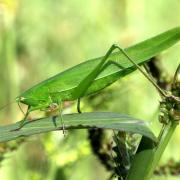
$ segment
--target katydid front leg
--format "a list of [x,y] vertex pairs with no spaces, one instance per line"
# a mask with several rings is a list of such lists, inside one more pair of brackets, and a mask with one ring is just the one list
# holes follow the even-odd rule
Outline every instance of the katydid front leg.
[[26,119],[31,111],[31,109],[30,111],[31,106],[28,106],[27,112],[25,114],[23,119],[20,123],[19,127],[15,129],[11,130],[13,131],[15,131],[19,130],[24,126]]

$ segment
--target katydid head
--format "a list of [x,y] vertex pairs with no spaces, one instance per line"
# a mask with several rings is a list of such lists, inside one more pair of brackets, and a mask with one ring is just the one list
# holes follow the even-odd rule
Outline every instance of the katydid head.
[[47,88],[43,85],[39,86],[35,86],[25,91],[20,95],[16,98],[16,102],[19,104],[20,103],[27,105],[29,107],[28,112],[34,111],[36,110],[40,110],[49,112],[53,111],[58,108],[56,107],[58,106],[53,100],[49,93],[49,89]]
[[20,96],[16,98],[16,102],[18,103],[22,103],[30,106],[36,106],[41,104],[45,104],[48,102],[46,100],[40,99],[30,97],[26,97]]
[[16,98],[16,102],[19,104],[20,103],[30,106],[32,110],[33,108],[34,110],[38,109],[46,109],[51,103],[49,99],[40,98],[28,96],[23,97],[25,96],[19,96]]

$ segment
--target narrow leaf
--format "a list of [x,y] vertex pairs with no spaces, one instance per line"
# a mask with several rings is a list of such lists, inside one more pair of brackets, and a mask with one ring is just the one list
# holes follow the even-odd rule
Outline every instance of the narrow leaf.
[[[153,140],[154,141],[156,141],[156,138],[149,128],[148,123],[145,121],[133,118],[127,115],[117,114],[118,113],[102,112],[97,112],[95,113],[70,114],[64,115],[63,116],[63,120],[65,127],[65,129],[76,129],[93,128],[97,128],[112,129],[120,131],[124,131],[128,132],[137,133],[147,137]],[[60,117],[59,116],[57,117],[47,117],[31,121],[26,121],[26,123],[20,130],[12,131],[13,130],[19,127],[20,122],[13,124],[5,126],[1,126],[0,129],[0,142],[3,142],[15,139],[19,137],[26,136],[58,130],[62,130],[62,126]]]

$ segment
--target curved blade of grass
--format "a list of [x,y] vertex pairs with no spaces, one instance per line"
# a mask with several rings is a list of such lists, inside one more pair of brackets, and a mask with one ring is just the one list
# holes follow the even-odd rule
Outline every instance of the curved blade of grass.
[[[134,118],[127,115],[117,114],[119,113],[103,112],[93,112],[93,113],[71,114],[69,114],[63,115],[63,119],[65,127],[65,129],[75,129],[94,128],[98,128],[111,129],[128,132],[137,133],[147,137],[153,140],[154,141],[156,141],[156,138],[149,128],[148,126],[148,122],[137,119]],[[55,117],[47,117],[31,121],[26,121],[26,123],[23,127],[22,129],[15,131],[11,131],[19,127],[20,122],[13,124],[5,126],[1,126],[0,129],[0,142],[3,142],[16,139],[16,138],[24,136],[28,136],[36,134],[50,132],[48,131],[62,130],[62,126],[61,121],[59,116]]]

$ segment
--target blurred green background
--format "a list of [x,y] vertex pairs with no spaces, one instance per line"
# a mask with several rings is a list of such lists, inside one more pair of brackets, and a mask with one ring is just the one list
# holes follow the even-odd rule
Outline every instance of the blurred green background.
[[[8,103],[7,107],[0,111],[0,125],[19,121],[23,116],[16,103],[10,104],[16,96],[31,86],[72,66],[92,58],[104,55],[110,46],[114,43],[119,43],[122,47],[126,47],[174,27],[180,25],[180,5],[179,0],[153,0],[149,1],[143,0],[104,0],[94,1],[72,0],[68,1],[62,0],[30,0],[0,0],[0,107]],[[0,144],[1,161],[0,168],[0,179],[5,180],[37,180],[41,179],[54,180],[86,180],[107,179],[110,175],[93,154],[88,139],[88,134],[86,130],[68,131],[68,135],[64,138],[61,132],[55,132],[27,138],[23,144],[20,140],[3,144]],[[84,111],[111,111],[129,114],[137,118],[151,120],[153,130],[157,135],[159,128],[157,121],[158,113],[158,106],[160,98],[154,87],[144,78],[142,74],[137,71],[126,77],[120,80],[105,90],[98,96],[92,99],[88,98],[83,101],[82,106]],[[163,69],[172,77],[180,60],[180,43],[159,56],[163,61]],[[162,158],[160,164],[166,163],[172,157],[176,162],[180,161],[179,149],[180,139],[180,134],[177,129]],[[75,112],[75,103],[65,103],[64,113],[68,113]],[[164,177],[153,177],[153,179],[179,179],[176,177]],[[41,116],[41,113],[37,112],[33,116]]]

